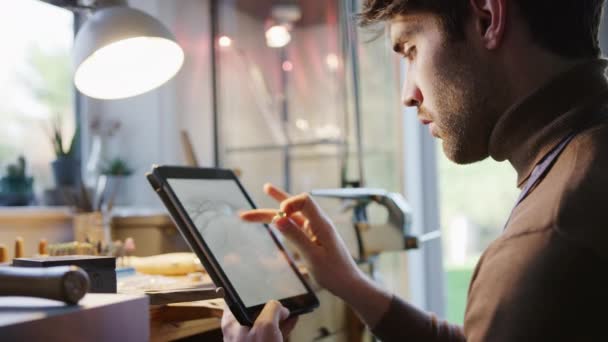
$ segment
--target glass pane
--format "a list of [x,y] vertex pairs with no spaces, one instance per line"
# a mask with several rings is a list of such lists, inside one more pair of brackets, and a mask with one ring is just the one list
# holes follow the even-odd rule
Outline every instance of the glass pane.
[[51,175],[50,164],[55,158],[51,137],[51,129],[54,124],[59,125],[67,139],[64,143],[64,148],[68,148],[74,130],[73,89],[71,78],[71,58],[70,54],[73,38],[73,17],[72,12],[35,0],[10,1],[0,12],[0,36],[3,46],[0,56],[0,92],[2,96],[0,103],[0,118],[3,123],[0,128],[0,174],[5,176],[7,164],[15,163],[19,155],[23,155],[29,164],[27,172],[34,176],[34,185],[37,192],[54,185]]
[[[348,31],[355,25],[351,9],[342,1],[298,1],[286,2],[238,0],[220,3],[218,48],[220,140],[220,159],[223,166],[241,170],[243,179],[257,201],[266,201],[259,188],[264,181],[271,181],[296,193],[317,188],[337,188],[348,182],[356,182],[361,177],[358,162],[358,141],[362,143],[363,166],[366,186],[380,187],[395,191],[400,190],[399,145],[398,123],[400,112],[398,98],[398,74],[385,36],[375,40],[370,39],[377,32],[358,30],[359,40],[355,56],[350,52]],[[357,133],[357,104],[359,100],[362,128],[360,138]],[[280,48],[271,46],[287,36],[290,41]],[[355,92],[355,86],[359,91],[359,97]]]
[[447,159],[441,148],[441,143],[437,145],[441,219],[444,265],[446,271],[447,317],[453,323],[463,323],[464,314],[469,283],[474,268],[481,254],[489,243],[500,234],[514,204],[519,192],[516,186],[516,173],[508,162],[498,163],[491,159],[470,165],[457,165]]
[[358,28],[358,35],[359,41],[358,52],[359,76],[364,173],[366,186],[385,189],[394,192],[402,191],[402,139],[401,131],[402,123],[402,109],[400,104],[399,61],[392,49],[389,36],[382,25],[382,31],[378,31],[379,28]]
[[347,95],[345,59],[339,19],[339,1],[306,1],[283,3],[271,1],[243,1],[221,2],[218,45],[220,132],[220,159],[223,166],[241,170],[243,182],[260,204],[275,205],[261,193],[261,184],[270,181],[295,193],[322,187],[340,187],[345,150],[349,136]]

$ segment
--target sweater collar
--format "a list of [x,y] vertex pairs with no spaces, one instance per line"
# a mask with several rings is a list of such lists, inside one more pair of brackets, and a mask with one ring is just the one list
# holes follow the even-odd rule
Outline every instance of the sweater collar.
[[577,65],[561,74],[512,106],[505,113],[498,121],[490,135],[489,151],[492,158],[498,161],[508,160],[516,170],[518,175],[517,183],[520,188],[528,178],[533,169],[546,153],[559,143],[566,136],[587,120],[591,114],[583,110],[593,104],[603,100],[608,94],[608,82],[605,76],[608,60],[602,59],[595,59]]

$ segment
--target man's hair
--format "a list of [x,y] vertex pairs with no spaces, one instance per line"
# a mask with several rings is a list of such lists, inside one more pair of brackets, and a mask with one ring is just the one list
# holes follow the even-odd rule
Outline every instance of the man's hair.
[[[513,0],[517,5],[528,27],[534,41],[542,47],[558,55],[569,58],[586,58],[600,56],[598,34],[604,0]],[[452,39],[460,39],[464,37],[464,23],[470,14],[469,5],[469,0],[365,0],[362,11],[359,16],[361,26],[366,26],[376,23],[386,21],[398,15],[420,12],[431,13],[437,15],[445,30]]]
[[359,15],[359,22],[361,26],[367,26],[382,22],[389,20],[398,15],[411,13],[422,12],[432,13],[437,15],[445,30],[452,38],[459,39],[464,37],[464,22],[468,17],[469,11],[468,0],[364,0],[362,12]]

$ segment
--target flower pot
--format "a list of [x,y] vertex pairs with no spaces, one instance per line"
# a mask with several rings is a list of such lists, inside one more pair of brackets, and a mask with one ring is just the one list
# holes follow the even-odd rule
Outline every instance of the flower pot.
[[57,187],[70,186],[75,186],[79,183],[80,179],[80,165],[79,160],[71,157],[67,157],[59,157],[54,161],[52,163],[52,167],[55,183]]
[[24,178],[20,177],[13,177],[5,176],[0,179],[0,205],[7,206],[25,206],[30,204],[34,200],[33,189],[33,177],[28,177]]

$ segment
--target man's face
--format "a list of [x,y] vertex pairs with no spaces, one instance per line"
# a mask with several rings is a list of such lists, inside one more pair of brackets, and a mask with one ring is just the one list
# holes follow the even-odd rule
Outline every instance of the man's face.
[[499,114],[494,100],[498,100],[499,92],[498,77],[494,76],[489,65],[482,56],[482,50],[465,35],[465,39],[455,39],[449,36],[436,16],[429,14],[413,14],[396,17],[390,21],[391,40],[396,52],[403,55],[407,68],[407,78],[404,83],[402,97],[405,105],[418,107],[418,116],[422,123],[428,126],[432,135],[442,140],[443,148],[447,157],[457,163],[465,164],[485,159],[488,155],[488,146],[490,134]]

